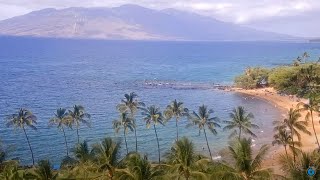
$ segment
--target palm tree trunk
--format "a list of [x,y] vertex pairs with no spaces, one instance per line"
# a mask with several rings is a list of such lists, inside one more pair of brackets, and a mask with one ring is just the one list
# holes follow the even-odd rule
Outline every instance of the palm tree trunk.
[[209,151],[210,157],[211,162],[212,160],[212,156],[211,152],[208,141],[206,133],[205,128],[203,129],[204,131],[205,137],[207,145]]
[[240,126],[239,131],[239,141],[241,137],[241,130],[242,130]]
[[128,154],[128,150],[126,136],[125,129],[124,127],[124,131],[122,132],[124,132],[124,136],[126,147],[127,154]]
[[77,132],[76,130],[77,134],[77,138],[78,144],[80,143],[79,138],[79,129],[77,125]]
[[288,155],[286,145],[284,145],[286,155],[288,158]]
[[178,129],[178,118],[176,116],[176,130],[177,142],[179,140]]
[[29,147],[32,157],[33,167],[35,164],[34,157],[33,150],[32,150],[30,142],[24,127],[23,125],[23,130],[27,140]]
[[138,143],[137,139],[136,126],[136,124],[134,118],[134,113],[130,108],[131,116],[132,120],[133,118],[133,122],[135,126],[134,131],[135,135],[135,139],[136,143],[135,141],[136,148],[136,152],[138,152],[138,146],[137,141]]
[[160,163],[160,149],[158,137],[155,124],[154,123],[154,128],[157,141],[158,149],[158,155],[159,165]]
[[134,130],[135,135],[135,139],[136,143],[135,141],[136,147],[136,152],[138,152],[138,147],[137,140],[136,127]]
[[319,141],[318,140],[315,128],[314,123],[313,115],[313,111],[312,110],[310,111],[311,115],[312,123],[313,129],[316,139],[318,147],[319,150],[320,148]]
[[63,126],[62,129],[65,141],[66,150],[67,156],[69,156],[68,153],[68,146],[65,132]]
[[293,159],[295,163],[295,155],[296,157],[294,150],[295,150],[294,139],[294,134],[292,128],[291,129],[292,140],[293,150]]

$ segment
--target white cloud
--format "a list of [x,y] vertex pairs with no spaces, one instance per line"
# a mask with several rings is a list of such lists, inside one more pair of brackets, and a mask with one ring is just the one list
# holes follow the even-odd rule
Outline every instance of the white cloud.
[[192,3],[191,2],[190,7],[195,10],[201,10],[199,11],[203,10],[207,11],[210,10],[217,11],[232,7],[232,4],[230,3]]

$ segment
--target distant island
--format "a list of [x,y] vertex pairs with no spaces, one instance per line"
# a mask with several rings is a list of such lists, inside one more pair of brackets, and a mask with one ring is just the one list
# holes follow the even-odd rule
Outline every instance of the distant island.
[[312,39],[308,41],[310,42],[320,42],[320,38],[316,39]]
[[87,8],[73,7],[59,10],[51,8],[32,12],[24,15],[0,21],[0,35],[5,36],[28,36],[39,37],[62,38],[99,39],[122,40],[159,40],[164,41],[168,40],[173,41],[278,41],[299,40],[301,39],[292,36],[256,30],[251,28],[220,21],[212,18],[188,12],[181,11],[173,9],[155,10],[135,5],[124,5],[119,7],[111,8],[98,7],[92,8]]

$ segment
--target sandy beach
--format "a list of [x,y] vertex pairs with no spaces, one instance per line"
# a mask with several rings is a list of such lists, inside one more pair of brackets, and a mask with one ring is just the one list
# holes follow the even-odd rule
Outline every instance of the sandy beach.
[[[271,103],[282,112],[283,116],[283,120],[284,118],[290,108],[295,108],[299,102],[307,102],[307,99],[302,99],[292,96],[286,96],[278,94],[277,91],[272,88],[264,88],[258,89],[248,90],[237,88],[232,88],[230,91],[241,93],[253,96],[262,100],[267,101]],[[280,166],[277,162],[277,158],[280,154],[284,153],[284,149],[281,145],[277,147],[271,147],[271,154],[269,154],[267,159],[264,162],[264,167],[272,167],[275,173],[281,173]],[[317,146],[315,136],[314,138],[313,133],[312,124],[310,120],[308,124],[308,129],[312,134],[312,136],[306,135],[308,134],[301,133],[301,139],[302,145],[301,149],[304,151],[313,151]],[[320,137],[320,128],[319,119],[318,115],[315,115],[315,128],[319,139]],[[305,120],[306,112],[301,112],[301,120]]]

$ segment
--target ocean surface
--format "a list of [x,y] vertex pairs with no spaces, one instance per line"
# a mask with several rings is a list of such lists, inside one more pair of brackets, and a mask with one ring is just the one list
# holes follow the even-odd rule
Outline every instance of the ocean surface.
[[[37,131],[27,129],[36,160],[49,159],[55,164],[59,164],[65,153],[63,134],[55,127],[48,128],[48,121],[59,107],[71,108],[76,104],[82,104],[92,116],[92,128],[81,126],[80,135],[82,140],[87,140],[90,144],[95,143],[106,136],[122,138],[122,133],[115,134],[111,122],[119,116],[115,107],[120,101],[125,93],[136,92],[142,101],[149,105],[157,105],[163,110],[173,99],[184,102],[185,107],[196,111],[198,106],[204,104],[216,111],[213,115],[219,117],[221,121],[229,119],[229,114],[234,107],[242,105],[255,115],[254,122],[260,126],[259,130],[255,131],[259,136],[254,143],[258,147],[265,143],[269,144],[272,137],[272,121],[281,118],[281,112],[271,104],[258,99],[231,92],[225,92],[217,89],[197,88],[173,88],[160,86],[150,87],[145,86],[145,81],[157,81],[184,84],[200,83],[207,84],[232,84],[233,78],[249,66],[258,66],[270,67],[290,63],[299,55],[306,51],[315,59],[320,55],[320,43],[254,42],[149,42],[117,41],[79,40],[68,40],[24,38],[1,37],[0,43],[0,139],[7,145],[14,145],[16,151],[10,152],[10,157],[18,157],[24,165],[32,162],[28,146],[23,131],[5,127],[5,116],[16,113],[20,107],[29,108],[38,118]],[[155,135],[153,128],[147,130],[141,116],[137,116],[137,128],[139,152],[148,154],[150,159],[156,160],[157,154]],[[180,136],[190,137],[194,142],[199,153],[207,153],[204,135],[199,135],[197,127],[184,128],[189,122],[185,119],[181,119],[179,126]],[[165,127],[157,125],[162,155],[166,153],[175,140],[175,121],[169,121]],[[215,157],[219,151],[227,145],[229,132],[218,129],[218,136],[208,135],[210,145]],[[70,146],[76,143],[76,130],[67,130],[67,139]],[[134,133],[128,133],[128,150],[135,151]],[[125,145],[121,144],[124,152]]]

